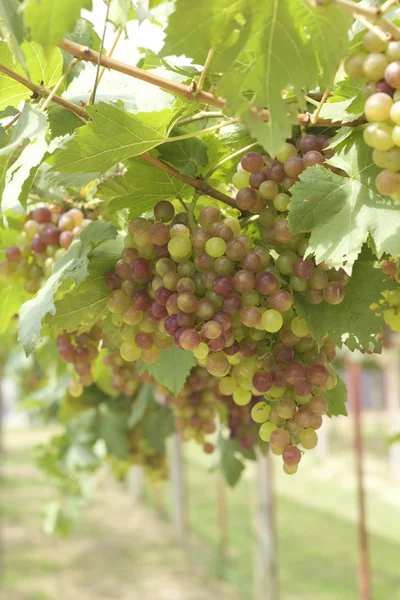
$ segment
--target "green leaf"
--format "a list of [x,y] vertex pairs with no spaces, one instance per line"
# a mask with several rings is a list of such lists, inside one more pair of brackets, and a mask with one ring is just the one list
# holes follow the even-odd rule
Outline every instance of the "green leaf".
[[160,453],[165,453],[165,439],[175,431],[174,420],[173,414],[169,407],[161,405],[155,405],[154,409],[151,411],[141,423],[141,433],[149,445],[156,451]]
[[[352,19],[335,6],[325,6],[319,9],[313,9],[305,3],[297,0],[271,0],[267,2],[216,0],[211,3],[207,0],[177,0],[174,13],[169,19],[163,56],[188,54],[199,64],[203,65],[210,47],[217,49],[211,67],[216,75],[216,94],[226,98],[228,109],[243,116],[254,135],[273,156],[286,137],[290,137],[291,126],[297,122],[298,111],[305,108],[304,89],[316,87],[319,82],[328,83],[348,50],[348,31]],[[267,106],[272,118],[266,124],[250,110],[254,107],[259,110]],[[283,102],[282,91],[290,87],[299,101],[288,106]]]
[[74,291],[55,303],[55,314],[47,317],[46,322],[52,327],[59,329],[64,329],[68,332],[75,331],[81,332],[89,330],[97,322],[109,314],[106,303],[109,291],[105,283],[105,275],[114,270],[115,264],[122,252],[124,246],[120,240],[108,240],[100,244],[91,254],[88,267],[89,274],[85,281]]
[[9,284],[1,285],[0,290],[0,302],[1,310],[0,329],[0,333],[4,333],[8,328],[13,317],[18,314],[21,306],[30,296],[21,285],[16,285],[14,282]]
[[69,173],[103,173],[115,164],[133,156],[143,153],[164,141],[168,124],[171,119],[171,113],[168,109],[155,113],[140,113],[133,115],[120,108],[102,103],[86,108],[92,121],[80,129],[72,140],[68,142],[64,149],[55,154],[55,162],[53,170]]
[[126,25],[127,21],[131,20],[135,18],[135,12],[133,8],[133,4],[132,0],[113,0],[110,6],[109,17],[109,21],[117,28]]
[[239,480],[241,474],[245,467],[243,462],[236,457],[236,453],[238,452],[238,446],[236,441],[231,439],[226,439],[220,434],[216,443],[220,453],[220,467],[221,473],[227,482],[232,488]]
[[347,393],[347,389],[346,385],[340,376],[336,372],[337,379],[337,383],[336,387],[330,390],[325,391],[324,395],[327,399],[329,403],[329,407],[327,415],[329,417],[342,415],[347,417],[347,410],[346,405],[348,398]]
[[362,91],[364,84],[362,81],[346,79],[346,80],[339,82],[323,106],[319,117],[333,120],[331,121],[344,123],[353,121],[362,116],[364,112],[364,106],[365,100]]
[[[24,41],[21,48],[26,58],[25,66],[31,81],[37,84],[42,84],[48,88],[53,87],[61,77],[63,64],[61,51],[56,47],[46,61],[43,50],[40,45],[33,42]],[[0,110],[4,109],[11,105],[17,108],[20,102],[27,99],[31,96],[32,92],[23,85],[0,72]],[[11,70],[26,78],[26,72],[20,65],[15,64],[10,50],[5,42],[0,42],[0,63]]]
[[83,126],[84,124],[80,118],[71,111],[60,106],[56,105],[51,105],[47,111],[50,129],[52,138],[61,137],[72,133],[79,127]]
[[175,396],[180,393],[191,370],[195,366],[196,361],[192,352],[179,349],[173,345],[170,349],[160,351],[159,358],[154,363],[148,364],[138,360],[144,370],[151,374],[157,382],[163,385]]
[[15,126],[12,129],[10,143],[0,149],[0,155],[8,155],[22,144],[25,140],[34,138],[42,133],[47,128],[47,121],[46,116],[35,108],[26,103]]
[[102,406],[98,413],[98,436],[104,440],[108,453],[122,459],[128,457],[128,452],[127,423],[126,415],[116,413],[110,410],[106,407]]
[[190,186],[139,158],[131,160],[127,164],[128,168],[123,177],[115,177],[104,182],[99,188],[99,196],[111,199],[109,206],[110,214],[123,209],[128,209],[130,218],[138,216],[151,209],[161,200],[175,199],[177,195],[183,195],[188,192]]
[[142,418],[147,408],[155,401],[154,399],[153,386],[149,384],[143,384],[133,404],[131,412],[128,419],[128,427],[133,428]]
[[[191,176],[196,175],[199,168],[207,166],[208,162],[208,158],[207,145],[197,137],[161,145],[157,148],[160,154],[160,159],[172,165],[181,173]],[[182,130],[174,129],[174,135],[179,135],[185,132]]]
[[40,340],[41,326],[43,317],[48,313],[55,314],[54,296],[64,281],[71,279],[77,284],[83,283],[88,274],[89,256],[94,246],[107,239],[116,238],[116,229],[112,224],[99,221],[91,223],[82,233],[80,239],[76,239],[65,253],[54,263],[52,274],[34,298],[30,299],[21,307],[20,314],[18,338],[28,355],[34,350]]
[[81,9],[91,10],[92,6],[92,0],[70,0],[66,3],[65,0],[28,0],[24,7],[24,22],[25,26],[30,32],[32,39],[43,47],[46,55],[56,46],[62,41],[64,33],[73,30],[77,21],[80,16]]
[[345,296],[343,302],[337,305],[331,305],[325,302],[315,305],[308,302],[305,297],[297,293],[295,295],[295,306],[299,315],[306,320],[309,330],[319,343],[327,334],[340,348],[345,338],[345,344],[352,350],[356,349],[371,350],[371,345],[375,346],[375,336],[382,331],[383,323],[382,317],[376,315],[374,311],[370,309],[371,304],[379,302],[382,292],[392,286],[391,281],[379,268],[375,268],[373,262],[360,259],[355,263],[352,276],[350,280],[345,287]]
[[[77,21],[74,31],[71,33],[65,33],[65,38],[73,41],[83,46],[87,46],[95,51],[99,51],[101,42],[99,37],[95,31],[92,23],[85,19],[82,18]],[[70,72],[67,78],[67,84],[70,84],[72,80],[80,74],[86,67],[85,61],[79,61]],[[63,60],[63,71],[65,71],[75,57],[73,55],[61,49]]]
[[363,142],[361,128],[357,128],[353,135],[345,139],[337,148],[335,156],[329,162],[346,171],[350,177],[343,177],[335,174],[320,165],[306,169],[300,177],[300,181],[291,188],[292,197],[289,209],[289,225],[292,232],[311,231],[307,254],[315,254],[317,264],[324,261],[334,268],[343,267],[347,273],[351,274],[353,265],[369,235],[374,242],[378,258],[387,253],[396,256],[400,251],[400,206],[391,199],[378,193],[375,186],[375,179],[379,169],[372,163],[371,150]]
[[0,16],[4,20],[7,30],[13,42],[13,47],[17,60],[24,66],[24,57],[20,47],[24,39],[25,34],[23,24],[22,17],[18,9],[19,7],[17,0],[0,0]]

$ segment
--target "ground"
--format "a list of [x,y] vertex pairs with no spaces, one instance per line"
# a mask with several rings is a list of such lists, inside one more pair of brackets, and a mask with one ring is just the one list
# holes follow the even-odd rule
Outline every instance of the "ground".
[[132,495],[123,485],[113,482],[107,477],[98,482],[96,498],[70,537],[65,540],[44,536],[40,527],[42,501],[51,498],[52,492],[43,476],[35,469],[29,457],[29,447],[40,435],[13,432],[7,436],[7,457],[2,493],[2,507],[3,521],[2,540],[4,550],[2,600],[213,600],[238,600],[228,583],[211,580],[198,556],[207,551],[198,545],[189,552],[180,549],[176,543],[172,526],[149,507],[133,501]]

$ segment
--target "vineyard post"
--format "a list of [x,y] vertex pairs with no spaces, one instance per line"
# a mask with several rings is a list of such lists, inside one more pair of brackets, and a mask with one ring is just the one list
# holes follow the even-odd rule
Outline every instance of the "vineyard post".
[[[385,387],[387,403],[387,415],[389,422],[389,435],[398,434],[400,430],[400,399],[399,395],[400,385],[400,362],[398,354],[399,350],[396,345],[392,348],[385,350],[383,365],[385,376]],[[396,443],[389,446],[389,464],[390,476],[394,482],[400,482],[400,444]]]
[[182,450],[182,446],[179,434],[175,434],[171,436],[170,445],[170,476],[172,488],[173,517],[177,538],[181,545],[186,545],[188,538],[187,507],[187,497],[184,470],[184,460]]
[[253,528],[255,541],[254,554],[254,600],[279,600],[279,578],[277,554],[277,543],[272,470],[272,464],[271,457],[269,452],[265,455],[258,451],[256,465],[255,504]]
[[128,479],[128,485],[130,490],[131,490],[134,502],[137,503],[143,499],[144,485],[144,473],[142,465],[135,465],[130,468]]
[[353,356],[349,356],[347,360],[347,378],[351,409],[353,413],[354,448],[356,467],[357,491],[358,515],[359,555],[359,574],[360,600],[372,600],[371,591],[368,538],[366,519],[366,509],[364,479],[364,452],[361,423],[361,412],[362,408],[361,395],[361,382],[362,368],[361,363],[354,360]]

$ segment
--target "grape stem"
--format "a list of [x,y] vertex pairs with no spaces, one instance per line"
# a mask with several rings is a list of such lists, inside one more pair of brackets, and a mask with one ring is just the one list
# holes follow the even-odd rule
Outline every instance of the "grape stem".
[[[355,14],[365,16],[370,18],[374,18],[378,17],[381,13],[381,7],[377,6],[372,7],[360,5],[355,3],[350,0],[334,0],[332,4],[335,4],[342,9],[355,15]],[[317,5],[319,4],[317,0]]]
[[335,71],[317,107],[316,111],[312,114],[310,124],[313,125],[317,122],[322,108],[330,93],[336,76],[336,71]]
[[211,47],[209,51],[202,71],[199,79],[199,83],[197,84],[196,91],[197,94],[201,92],[204,86],[206,75],[208,71],[210,65],[215,52],[215,48]]
[[[105,66],[104,68],[103,66],[98,75],[96,88],[94,87],[92,91],[88,100],[88,104],[90,105],[94,103],[95,93],[96,90],[103,76],[106,69]],[[120,27],[117,31],[117,32],[112,45],[108,53],[108,56],[112,56],[118,42],[123,31],[124,30]]]
[[179,127],[187,125],[200,120],[207,119],[212,119],[225,118],[224,112],[216,111],[201,111],[196,114],[189,117],[184,118],[176,122],[175,126]]
[[236,209],[237,207],[234,199],[209,185],[201,178],[193,178],[182,174],[172,167],[164,163],[148,153],[144,153],[139,155],[142,159],[172,176],[197,189],[200,193],[214,198]]
[[357,20],[366,28],[372,32],[380,39],[385,42],[389,42],[392,36],[389,32],[384,32],[381,28],[373,24],[365,17],[361,15],[354,15]]
[[233,158],[234,158],[256,146],[260,144],[258,142],[254,142],[245,147],[242,148],[227,156],[223,159],[214,167],[209,171],[207,172],[205,176],[205,180],[208,181],[211,176],[225,163]]
[[383,3],[380,8],[381,12],[381,14],[383,14],[385,13],[398,3],[398,0],[385,0],[387,1]]
[[195,189],[191,203],[188,212],[188,225],[191,232],[195,231],[195,220],[194,213],[196,204],[198,199],[201,195],[201,191],[200,193],[197,189]]
[[[1,64],[0,65],[0,72],[14,80],[17,81],[29,89],[34,93],[42,97],[49,97],[52,91],[41,85],[37,85]],[[69,110],[77,115],[80,119],[86,123],[89,119],[85,109],[70,102],[59,96],[55,95],[51,98],[53,102]]]
[[107,8],[104,23],[102,36],[99,51],[99,55],[97,63],[95,79],[94,86],[87,103],[89,105],[94,103],[97,89],[100,79],[99,74],[100,76],[101,59],[103,52],[105,39],[107,28],[107,24],[109,16],[110,8],[111,4],[111,0],[109,0],[107,4]]
[[44,113],[48,106],[53,99],[61,85],[65,81],[69,74],[75,66],[80,60],[75,57],[68,66],[63,74],[57,82],[49,95],[39,110]]

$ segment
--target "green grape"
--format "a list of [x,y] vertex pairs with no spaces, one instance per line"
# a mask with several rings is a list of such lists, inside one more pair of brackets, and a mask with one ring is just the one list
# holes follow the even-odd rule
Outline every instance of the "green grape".
[[205,247],[206,252],[209,256],[213,258],[217,258],[223,256],[226,250],[226,242],[222,238],[214,237],[207,240]]
[[180,236],[169,239],[171,240],[168,243],[168,250],[173,257],[182,258],[187,256],[191,252],[192,246],[191,241],[188,237]]
[[248,405],[250,401],[252,396],[251,392],[249,390],[239,387],[234,390],[233,395],[233,400],[237,405],[242,406]]
[[269,443],[272,432],[276,430],[277,429],[277,425],[268,421],[261,425],[259,432],[259,435],[262,440]]
[[249,185],[249,178],[250,174],[247,172],[237,172],[233,175],[232,180],[232,184],[233,184],[235,188],[239,189],[250,186]]
[[318,436],[314,429],[310,428],[305,428],[299,435],[299,440],[302,445],[305,449],[311,449],[315,448],[318,442]]
[[[400,126],[397,133],[396,127],[393,127],[385,123],[371,123],[364,129],[363,136],[364,140],[367,145],[378,150],[387,151],[391,149],[395,144],[400,146]],[[395,138],[398,139],[399,144],[396,144]]]
[[281,273],[287,275],[291,275],[293,271],[293,266],[299,259],[298,255],[291,251],[285,251],[279,255],[277,259],[275,264]]
[[[392,130],[392,140],[395,145],[399,147],[400,145],[400,126],[398,126],[396,125]],[[373,146],[376,147],[378,146]],[[391,148],[386,148],[389,149]]]
[[296,473],[298,469],[298,464],[293,465],[289,465],[284,463],[283,466],[283,470],[286,474],[291,475],[292,475]]
[[367,78],[377,81],[384,78],[385,74],[385,70],[389,63],[388,59],[385,55],[378,53],[370,53],[366,58],[363,64],[363,68],[364,74]]
[[278,331],[282,328],[283,324],[283,318],[281,314],[277,311],[273,309],[269,309],[264,312],[262,316],[261,323],[263,328],[270,333],[274,333]]
[[259,192],[261,197],[266,200],[273,200],[274,197],[278,194],[279,190],[278,185],[274,181],[268,180],[263,182],[262,182],[259,188]]
[[364,72],[363,68],[364,62],[367,57],[367,54],[363,52],[359,52],[352,55],[347,58],[344,64],[344,69],[347,75],[351,79],[360,79],[364,78]]
[[121,345],[120,350],[120,354],[122,358],[128,362],[133,362],[139,359],[142,353],[141,349],[137,347],[136,343],[133,341],[124,341]]
[[391,97],[387,94],[378,92],[378,93],[373,94],[366,100],[365,105],[365,115],[368,121],[376,122],[385,121],[391,117],[392,113],[391,109],[395,106]]
[[292,321],[290,326],[291,326],[292,333],[297,337],[300,338],[305,337],[308,333],[308,328],[306,323],[305,320],[298,317],[295,317]]
[[296,147],[292,144],[288,143],[284,143],[276,154],[276,159],[282,163],[283,163],[290,158],[294,156],[297,156],[297,151]]
[[284,193],[280,193],[275,196],[275,197],[273,201],[273,204],[276,210],[280,212],[283,212],[288,210],[288,206],[290,202],[290,196]]
[[232,377],[223,377],[219,382],[219,390],[223,395],[227,395],[229,396],[233,394],[237,386],[237,384],[236,380]]
[[396,102],[391,105],[390,112],[390,118],[395,124],[396,125],[400,125],[400,102]]
[[373,151],[372,157],[375,164],[379,167],[383,169],[388,169],[391,171],[400,171],[400,148],[395,147],[390,150],[385,152],[375,149]]
[[271,406],[266,403],[262,401],[254,405],[251,412],[251,416],[253,420],[257,423],[263,423],[268,420],[271,410]]
[[110,311],[115,314],[120,314],[125,312],[130,306],[131,301],[129,297],[121,290],[117,289],[110,294],[107,299],[107,306]]
[[391,289],[393,290],[388,290],[386,293],[386,297],[387,301],[390,306],[400,306],[400,289]]
[[306,279],[301,279],[294,275],[291,275],[289,282],[290,285],[293,290],[298,292],[302,292],[306,291],[308,287],[308,283]]
[[392,61],[399,61],[400,59],[400,42],[398,41],[390,41],[387,47],[386,54],[389,60]]

